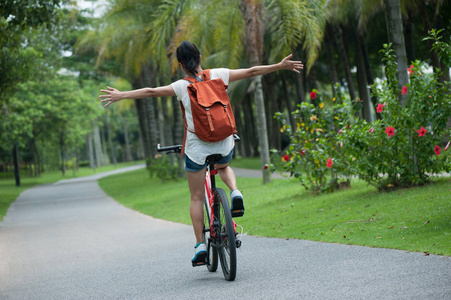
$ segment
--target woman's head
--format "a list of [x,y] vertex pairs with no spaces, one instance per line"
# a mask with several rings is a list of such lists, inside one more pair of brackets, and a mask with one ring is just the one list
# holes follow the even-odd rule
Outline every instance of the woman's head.
[[185,40],[179,46],[176,51],[177,58],[178,62],[182,64],[185,69],[191,74],[196,75],[196,70],[200,63],[200,53],[196,45],[190,42]]

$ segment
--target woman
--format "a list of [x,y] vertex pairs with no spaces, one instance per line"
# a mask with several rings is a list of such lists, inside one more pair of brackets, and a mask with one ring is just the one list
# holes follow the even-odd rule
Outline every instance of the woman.
[[[196,239],[195,254],[192,262],[203,262],[207,255],[206,246],[203,242],[203,216],[204,183],[206,172],[206,157],[212,154],[221,154],[224,158],[215,166],[221,178],[231,191],[232,209],[244,209],[242,195],[237,188],[235,175],[229,164],[233,154],[234,142],[233,134],[221,141],[212,143],[200,140],[194,133],[188,130],[186,134],[185,155],[185,168],[191,196],[190,214]],[[123,99],[137,99],[155,97],[177,96],[184,106],[186,119],[189,128],[194,128],[189,96],[187,88],[190,82],[182,79],[167,86],[152,88],[144,88],[130,91],[122,92],[110,87],[106,90],[100,90],[106,95],[100,95],[101,102],[106,102],[105,107]],[[210,70],[210,79],[221,78],[227,86],[230,82],[282,70],[291,70],[299,73],[298,69],[304,69],[301,61],[291,61],[291,54],[277,64],[261,66],[255,66],[250,68],[233,70],[223,68]],[[177,49],[177,58],[179,65],[187,75],[195,77],[202,72],[201,62],[202,58],[198,49],[195,45],[187,41],[183,41]]]

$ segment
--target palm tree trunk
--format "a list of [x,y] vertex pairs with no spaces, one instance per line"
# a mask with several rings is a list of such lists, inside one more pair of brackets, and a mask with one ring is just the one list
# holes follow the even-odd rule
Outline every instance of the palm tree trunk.
[[333,30],[335,42],[336,42],[338,46],[338,50],[345,74],[349,92],[351,100],[355,100],[356,98],[356,93],[355,88],[350,69],[350,65],[348,56],[344,42],[344,40],[342,30],[339,26],[333,26],[332,28]]
[[398,88],[398,96],[400,100],[402,106],[404,106],[407,96],[405,95],[401,95],[401,91],[402,87],[408,83],[407,66],[407,61],[403,28],[402,18],[401,13],[400,0],[384,0],[387,29],[390,41],[395,51],[396,57],[397,66]]
[[245,138],[244,142],[246,147],[247,156],[253,157],[259,155],[258,146],[258,138],[256,130],[254,112],[252,105],[251,95],[248,94],[245,99],[243,103],[243,109],[245,113],[244,116],[244,129],[245,127],[244,134]]
[[116,155],[113,142],[112,139],[112,132],[110,119],[107,115],[107,124],[108,139],[108,143],[111,149],[111,160],[114,165],[115,167],[117,163]]
[[[251,66],[259,65],[263,62],[264,34],[263,9],[263,4],[261,0],[240,0],[240,6],[246,29],[247,55]],[[269,149],[267,132],[265,108],[261,80],[261,76],[257,76],[255,79],[256,88],[254,92],[254,99],[256,108],[257,126],[260,150],[260,155],[263,172],[263,184],[270,182],[270,177],[271,175],[269,169],[263,169],[264,166],[270,163],[269,156]]]
[[[156,147],[158,143],[159,130],[158,129],[156,113],[155,104],[155,99],[144,98],[147,109],[147,116],[149,129],[148,131],[150,144],[149,145],[150,149],[149,149],[151,157],[152,158],[157,154]],[[156,86],[156,82],[155,71],[149,66],[145,66],[142,71],[143,77],[143,86]]]
[[[173,115],[173,131],[174,143],[177,144],[182,144],[183,141],[184,127],[181,110],[180,107],[180,103],[176,96],[171,97],[172,101]],[[183,177],[185,173],[184,170],[184,161],[182,156],[181,155],[177,155],[178,171],[178,177]]]
[[99,126],[94,122],[97,120],[93,120],[94,138],[94,147],[96,162],[96,167],[100,167],[102,164],[102,148],[100,134]]
[[332,92],[334,97],[335,95],[335,91],[334,87],[337,82],[339,81],[338,78],[336,66],[334,59],[334,51],[333,36],[332,29],[329,23],[326,23],[326,31],[325,29],[327,52],[327,56],[329,67],[329,71],[332,88]]
[[125,154],[126,152],[125,159],[127,161],[132,161],[131,147],[129,138],[128,125],[126,119],[127,118],[123,118],[123,129],[124,133],[125,149]]
[[367,86],[368,86],[367,74],[364,61],[364,57],[361,45],[363,37],[359,33],[353,30],[355,37],[355,48],[357,55],[356,60],[357,58],[357,69],[358,87],[360,99],[362,103],[362,114],[364,119],[369,123],[372,121],[372,116],[370,104],[370,96],[369,91]]
[[[238,135],[239,135],[244,138],[244,131],[245,132],[242,120],[242,103],[237,101],[234,105],[234,113]],[[237,154],[241,156],[246,157],[245,145],[244,140],[244,139],[238,144],[237,151],[238,149]]]

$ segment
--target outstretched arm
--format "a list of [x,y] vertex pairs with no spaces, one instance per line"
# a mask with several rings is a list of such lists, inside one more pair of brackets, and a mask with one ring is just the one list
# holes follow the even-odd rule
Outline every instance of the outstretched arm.
[[105,98],[100,100],[102,102],[106,102],[105,107],[109,106],[113,103],[123,99],[138,99],[154,97],[159,97],[174,96],[176,95],[171,85],[167,86],[160,87],[154,88],[145,88],[129,91],[121,92],[114,88],[108,87],[107,86],[107,90],[102,89],[101,92],[105,93],[104,95],[100,95],[99,98]]
[[290,70],[301,73],[298,71],[304,67],[301,61],[291,61],[292,54],[290,54],[277,64],[269,65],[256,66],[246,69],[230,70],[229,75],[229,82],[235,81],[255,76],[262,75],[281,70]]

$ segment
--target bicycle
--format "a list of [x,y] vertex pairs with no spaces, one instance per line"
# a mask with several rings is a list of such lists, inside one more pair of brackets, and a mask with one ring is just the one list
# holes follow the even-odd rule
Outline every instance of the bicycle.
[[[236,223],[233,221],[226,192],[221,188],[216,187],[215,177],[218,173],[214,166],[216,162],[223,158],[219,153],[206,157],[207,166],[205,183],[204,214],[204,221],[203,238],[206,245],[208,254],[206,259],[203,263],[192,264],[196,266],[206,265],[209,272],[216,272],[218,265],[218,256],[224,276],[227,281],[232,281],[236,279],[237,264],[236,249],[241,246],[241,242],[236,231]],[[176,153],[180,153],[183,145],[178,145],[163,147],[157,145],[157,152]],[[235,134],[235,141],[239,141],[239,137]]]

